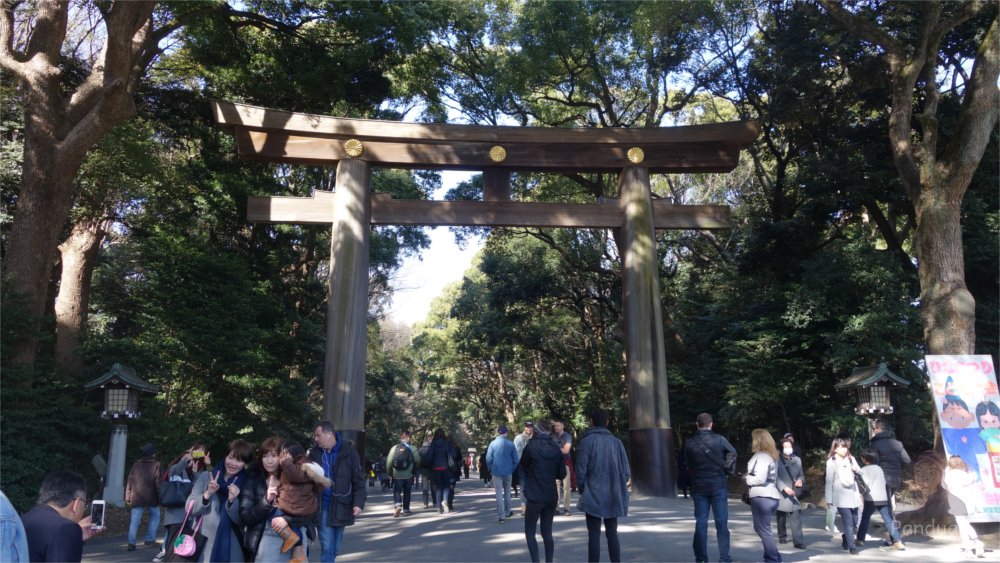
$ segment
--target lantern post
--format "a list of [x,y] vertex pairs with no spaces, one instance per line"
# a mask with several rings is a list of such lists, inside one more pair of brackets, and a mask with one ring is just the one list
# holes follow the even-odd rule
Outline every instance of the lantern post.
[[851,376],[835,385],[836,390],[853,390],[857,398],[856,414],[868,417],[869,439],[874,435],[874,422],[885,415],[891,415],[894,411],[890,399],[890,389],[894,387],[905,387],[910,385],[909,381],[888,370],[887,363],[883,362],[877,365],[854,368]]

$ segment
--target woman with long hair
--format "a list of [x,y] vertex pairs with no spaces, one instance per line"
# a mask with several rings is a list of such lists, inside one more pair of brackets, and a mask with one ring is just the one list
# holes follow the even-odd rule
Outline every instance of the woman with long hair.
[[239,525],[239,508],[238,497],[246,479],[245,467],[253,459],[255,451],[253,445],[239,438],[230,443],[226,458],[212,470],[203,472],[198,478],[186,503],[191,507],[190,518],[203,517],[200,532],[207,538],[198,558],[199,562],[238,562],[244,560],[242,541],[242,530]]
[[858,510],[862,505],[862,499],[856,483],[856,474],[860,474],[861,468],[850,453],[850,442],[847,438],[837,438],[833,439],[826,464],[825,490],[827,504],[835,507],[841,516],[843,532],[842,539],[842,548],[849,551],[850,555],[857,555],[856,538],[857,527],[859,522],[858,515]]
[[776,486],[778,453],[773,439],[767,430],[758,428],[752,431],[752,450],[754,454],[748,462],[745,478],[749,491],[754,530],[760,538],[764,549],[763,562],[780,562],[782,559],[771,530],[771,520],[778,507],[781,496]]
[[263,441],[258,449],[256,459],[247,471],[246,481],[240,492],[239,499],[239,517],[244,528],[243,537],[243,547],[247,561],[281,561],[290,559],[290,553],[281,554],[282,539],[266,523],[277,495],[280,476],[280,465],[279,458],[284,439],[278,436],[271,436]]

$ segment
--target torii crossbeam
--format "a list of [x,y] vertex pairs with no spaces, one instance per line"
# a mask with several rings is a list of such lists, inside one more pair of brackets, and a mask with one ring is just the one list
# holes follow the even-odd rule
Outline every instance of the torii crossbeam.
[[[621,229],[623,244],[623,301],[629,405],[629,453],[636,490],[655,496],[671,496],[675,493],[674,444],[670,421],[654,229],[722,229],[731,226],[727,206],[677,206],[651,198],[649,175],[655,173],[729,172],[738,164],[739,152],[759,136],[760,126],[754,121],[653,129],[539,128],[407,123],[353,119],[296,113],[218,101],[212,103],[216,122],[235,135],[240,156],[252,160],[337,166],[336,192],[316,192],[315,197],[251,197],[248,202],[249,222],[332,224],[332,229],[324,387],[324,415],[363,451],[369,232],[372,224],[608,228]],[[371,166],[414,169],[482,170],[484,174],[484,202],[399,200],[370,192]],[[591,204],[511,202],[508,176],[515,171],[618,173],[620,199]]]

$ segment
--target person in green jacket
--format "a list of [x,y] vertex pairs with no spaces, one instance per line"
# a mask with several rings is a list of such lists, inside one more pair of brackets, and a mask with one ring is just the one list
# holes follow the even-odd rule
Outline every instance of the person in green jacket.
[[420,453],[410,444],[411,432],[405,429],[400,435],[400,442],[392,447],[388,454],[386,463],[390,475],[393,479],[394,511],[394,517],[398,517],[402,514],[411,515],[410,506],[412,483],[414,473],[420,465]]

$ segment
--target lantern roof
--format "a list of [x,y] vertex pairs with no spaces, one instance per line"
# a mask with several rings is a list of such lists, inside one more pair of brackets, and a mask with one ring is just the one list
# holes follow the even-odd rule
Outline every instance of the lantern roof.
[[147,381],[137,375],[133,369],[117,363],[115,363],[108,372],[84,385],[85,390],[90,390],[110,384],[122,384],[128,387],[133,387],[140,391],[152,393],[158,392],[159,388]]
[[883,362],[877,365],[854,368],[852,375],[839,383],[835,384],[835,388],[843,390],[859,387],[868,387],[878,385],[909,386],[909,381],[888,370],[887,363]]

